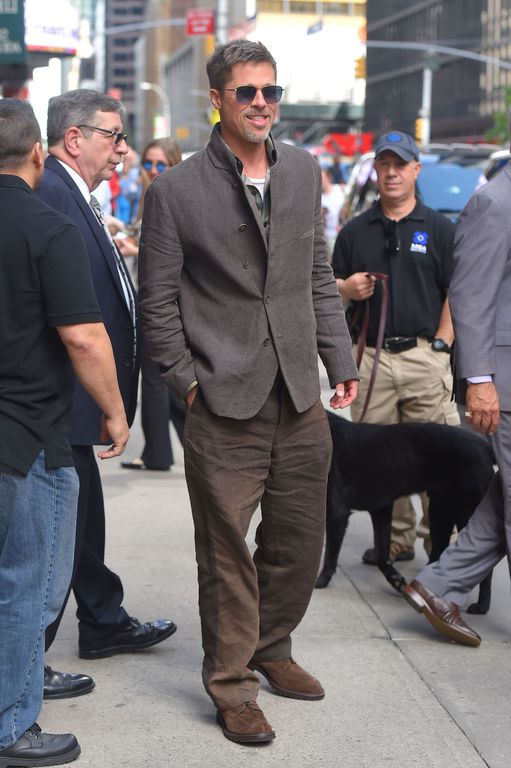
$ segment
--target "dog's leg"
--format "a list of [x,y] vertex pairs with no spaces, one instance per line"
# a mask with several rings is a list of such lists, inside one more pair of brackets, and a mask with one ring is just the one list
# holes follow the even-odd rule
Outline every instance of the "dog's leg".
[[406,584],[405,580],[399,572],[394,567],[389,556],[391,531],[392,509],[392,505],[388,505],[378,510],[370,511],[373,526],[376,564],[387,580],[396,591],[401,592]]
[[479,586],[479,594],[477,602],[473,603],[468,607],[467,612],[468,614],[487,615],[491,601],[491,588],[493,569],[482,581]]
[[[460,517],[459,503],[454,499],[450,493],[442,494],[438,494],[429,493],[429,515],[430,531],[432,547],[429,562],[434,562],[438,560],[442,552],[449,546],[450,540],[455,524],[458,524]],[[465,519],[463,524],[467,523]]]
[[326,588],[336,570],[340,551],[347,527],[351,511],[347,505],[342,493],[342,488],[339,488],[339,478],[335,476],[332,469],[328,479],[326,514],[326,540],[323,567],[316,581],[315,588]]

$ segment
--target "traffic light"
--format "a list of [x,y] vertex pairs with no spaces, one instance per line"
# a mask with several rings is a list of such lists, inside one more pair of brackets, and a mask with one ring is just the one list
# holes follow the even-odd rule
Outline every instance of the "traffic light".
[[366,79],[366,57],[362,56],[355,60],[355,79]]
[[424,119],[419,117],[415,122],[415,138],[418,144],[420,144],[423,142],[424,134]]

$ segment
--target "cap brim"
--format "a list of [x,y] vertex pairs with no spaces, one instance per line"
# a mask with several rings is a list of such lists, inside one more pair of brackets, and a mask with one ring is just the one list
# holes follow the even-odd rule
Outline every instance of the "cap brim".
[[387,144],[377,150],[375,157],[379,156],[382,152],[387,151],[392,152],[397,155],[406,162],[410,162],[419,158],[411,152],[402,147],[399,147],[394,144]]

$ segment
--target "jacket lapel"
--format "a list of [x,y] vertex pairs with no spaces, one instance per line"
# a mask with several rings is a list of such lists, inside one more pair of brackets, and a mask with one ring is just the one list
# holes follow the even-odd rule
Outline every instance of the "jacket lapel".
[[[96,216],[73,180],[56,158],[49,156],[46,160],[45,165],[58,175],[65,183],[75,202],[81,210],[82,214],[90,229],[92,234],[96,241],[98,248],[106,262],[115,284],[122,298],[123,303],[129,312],[122,287],[117,266],[110,242]],[[133,289],[135,296],[135,289]]]

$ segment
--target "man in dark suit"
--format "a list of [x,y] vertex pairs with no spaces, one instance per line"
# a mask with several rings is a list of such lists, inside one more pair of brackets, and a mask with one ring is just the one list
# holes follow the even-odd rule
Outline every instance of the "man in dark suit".
[[[276,85],[276,63],[263,44],[239,39],[219,48],[208,62],[211,100],[222,116],[206,148],[163,174],[151,185],[146,196],[140,255],[141,306],[150,350],[165,379],[189,405],[185,428],[185,468],[195,527],[204,662],[202,680],[216,707],[225,738],[242,743],[267,743],[276,736],[256,703],[259,681],[256,671],[265,676],[280,695],[316,701],[325,695],[321,683],[291,659],[291,634],[304,615],[312,593],[323,543],[327,477],[331,454],[330,432],[320,398],[318,350],[335,393],[330,402],[334,408],[349,406],[357,392],[357,377],[342,305],[328,260],[322,217],[320,165],[307,152],[273,141],[270,135],[282,89]],[[262,515],[254,558],[245,540],[250,520],[260,502]]]
[[[49,103],[47,132],[49,156],[46,160],[44,178],[37,192],[46,203],[67,215],[79,228],[86,242],[94,286],[105,325],[113,346],[119,384],[129,424],[134,419],[139,373],[136,294],[127,270],[109,235],[92,192],[104,180],[110,179],[116,166],[127,152],[126,135],[122,133],[122,104],[117,100],[95,91],[80,89],[52,98]],[[122,606],[123,592],[121,579],[104,564],[105,522],[101,481],[92,446],[101,442],[99,410],[77,381],[72,402],[70,442],[80,482],[74,572],[71,584],[76,598],[79,623],[79,656],[91,659],[148,648],[170,636],[176,629],[174,622],[164,620],[142,623],[129,616]],[[90,677],[55,672],[47,667],[45,681],[45,698],[84,694],[94,686]],[[46,648],[52,644],[61,616],[46,631]]]

